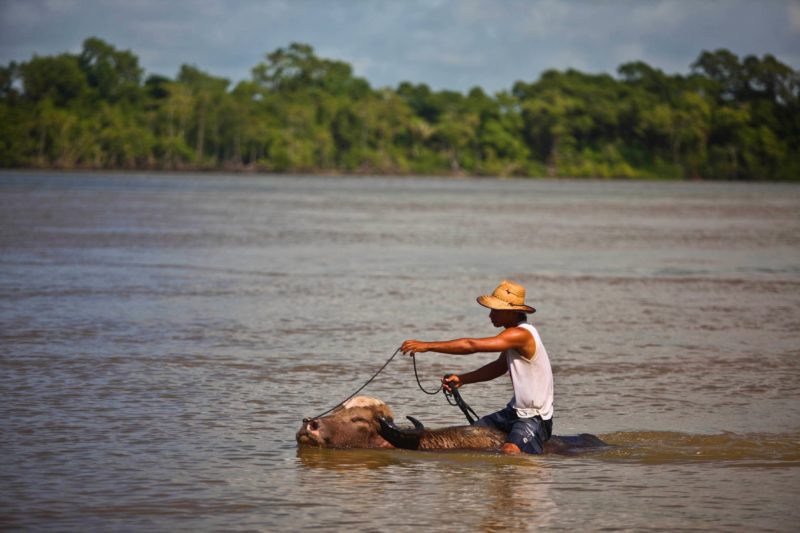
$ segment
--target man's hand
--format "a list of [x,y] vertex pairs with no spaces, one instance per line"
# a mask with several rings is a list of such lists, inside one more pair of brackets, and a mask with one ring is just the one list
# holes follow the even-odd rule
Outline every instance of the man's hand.
[[408,354],[413,356],[416,353],[423,353],[429,351],[428,343],[420,341],[414,340],[407,340],[401,345],[401,350],[404,354]]
[[459,388],[462,384],[461,378],[457,375],[453,374],[450,374],[443,377],[441,381],[444,389],[449,392],[455,388]]

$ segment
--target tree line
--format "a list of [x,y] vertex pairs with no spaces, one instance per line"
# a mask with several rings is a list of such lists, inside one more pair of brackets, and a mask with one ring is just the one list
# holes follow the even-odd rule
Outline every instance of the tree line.
[[542,176],[735,179],[800,179],[800,74],[770,55],[740,57],[726,50],[702,51],[688,75],[668,74],[641,61],[622,64],[615,75],[549,70],[532,82],[517,81],[510,89],[489,96],[478,86],[464,93],[404,82],[393,88],[374,88],[345,62],[318,57],[311,46],[295,43],[267,54],[252,70],[251,79],[236,83],[184,64],[174,79],[155,74],[146,77],[135,55],[96,38],[88,38],[79,53],[32,57],[29,61],[0,67],[0,167],[79,169],[247,170],[302,173],[459,174],[502,176]]

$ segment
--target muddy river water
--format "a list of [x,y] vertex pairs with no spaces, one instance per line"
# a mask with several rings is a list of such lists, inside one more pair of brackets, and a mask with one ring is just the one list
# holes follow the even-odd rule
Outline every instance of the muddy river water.
[[[4,173],[0,182],[0,528],[26,530],[147,531],[421,531],[646,530],[792,531],[800,524],[800,186],[791,184],[245,176],[221,175]],[[575,456],[505,457],[488,453],[297,449],[294,437],[302,419],[331,407],[365,381],[405,339],[439,340],[496,333],[475,297],[492,290],[505,277],[525,284],[555,375],[555,434],[595,433],[615,447]],[[417,390],[410,361],[399,357],[363,392],[388,402],[398,416],[413,415],[432,427],[463,423],[460,411]],[[417,358],[423,382],[432,387],[440,374],[474,369],[494,357],[422,354]],[[512,394],[507,377],[462,388],[462,395],[480,415],[502,407]]]

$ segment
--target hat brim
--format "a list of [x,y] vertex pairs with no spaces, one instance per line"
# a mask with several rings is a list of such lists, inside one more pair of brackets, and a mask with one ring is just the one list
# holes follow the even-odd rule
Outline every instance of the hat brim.
[[477,297],[477,302],[481,305],[487,308],[497,310],[510,310],[530,314],[536,312],[535,308],[525,305],[514,305],[491,295],[485,295]]

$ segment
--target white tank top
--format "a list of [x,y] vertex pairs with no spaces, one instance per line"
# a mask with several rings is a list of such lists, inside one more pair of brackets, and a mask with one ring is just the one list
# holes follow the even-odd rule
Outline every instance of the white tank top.
[[528,360],[515,349],[504,350],[503,354],[506,358],[514,390],[514,396],[508,405],[514,409],[520,418],[531,418],[538,415],[544,420],[550,420],[553,415],[553,378],[549,358],[546,350],[535,327],[527,323],[522,323],[517,326],[530,332],[534,339],[536,346],[536,350],[533,358]]

